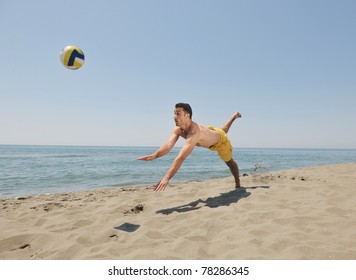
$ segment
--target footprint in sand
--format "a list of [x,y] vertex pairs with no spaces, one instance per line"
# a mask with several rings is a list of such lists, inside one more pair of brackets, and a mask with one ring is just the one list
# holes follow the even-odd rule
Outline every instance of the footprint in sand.
[[38,210],[42,210],[46,212],[49,212],[60,208],[67,207],[63,204],[59,203],[44,203],[46,204],[42,204],[29,208],[38,211]]
[[132,214],[138,214],[143,211],[144,211],[144,206],[143,204],[139,204],[135,206],[135,207],[128,210],[126,210],[123,212],[125,215]]

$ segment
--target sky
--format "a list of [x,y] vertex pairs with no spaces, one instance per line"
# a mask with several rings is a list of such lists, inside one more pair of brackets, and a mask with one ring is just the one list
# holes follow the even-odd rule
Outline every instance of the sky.
[[[179,102],[189,103],[193,109],[193,121],[206,125],[221,125],[237,110],[243,115],[232,126],[228,136],[235,148],[356,148],[356,0],[302,0],[215,0],[112,0],[90,1],[0,0],[0,144],[124,146],[159,146],[167,140],[174,126],[173,117],[174,105]],[[60,51],[67,45],[76,45],[85,53],[85,65],[77,70],[69,70],[62,65],[59,58]],[[178,146],[185,144],[180,140]]]

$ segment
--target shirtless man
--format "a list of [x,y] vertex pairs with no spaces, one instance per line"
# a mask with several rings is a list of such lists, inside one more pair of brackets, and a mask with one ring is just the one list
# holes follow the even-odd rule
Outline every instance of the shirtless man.
[[183,103],[179,103],[175,105],[174,118],[176,124],[169,138],[155,153],[138,158],[138,160],[151,161],[163,156],[167,154],[173,147],[176,143],[180,136],[187,140],[166,174],[159,183],[155,187],[155,192],[163,191],[168,184],[170,179],[175,175],[188,155],[192,152],[195,146],[207,148],[214,151],[217,151],[222,160],[226,163],[235,179],[236,188],[240,188],[239,171],[238,166],[232,157],[232,147],[230,142],[226,135],[235,119],[240,118],[241,114],[237,112],[220,128],[209,126],[207,127],[192,121],[192,110],[189,104]]

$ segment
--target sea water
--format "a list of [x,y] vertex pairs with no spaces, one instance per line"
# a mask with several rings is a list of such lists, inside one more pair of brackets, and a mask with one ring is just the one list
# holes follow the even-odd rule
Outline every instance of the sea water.
[[[149,162],[139,161],[138,157],[153,153],[158,147],[90,147],[68,146],[34,146],[0,145],[0,198],[51,193],[69,192],[110,187],[135,186],[147,186],[156,184],[165,174],[180,149],[174,147],[171,152],[164,157]],[[240,174],[265,172],[293,168],[330,164],[356,162],[356,150],[326,149],[287,149],[239,148],[234,150],[234,158],[239,163]],[[171,179],[171,183],[202,180],[231,176],[229,170],[223,161],[218,157],[217,153],[201,148],[196,148],[186,160],[176,175]]]

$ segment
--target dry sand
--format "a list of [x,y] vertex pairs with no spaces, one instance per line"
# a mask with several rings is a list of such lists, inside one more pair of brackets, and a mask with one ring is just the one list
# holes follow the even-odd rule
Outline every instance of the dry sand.
[[351,164],[323,166],[252,175],[241,177],[243,188],[235,190],[232,178],[178,184],[170,187],[161,193],[155,193],[152,188],[121,188],[0,200],[0,259],[202,259],[323,259],[356,259],[356,164]]

